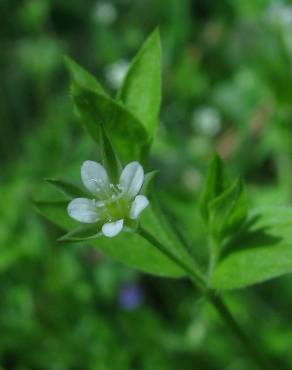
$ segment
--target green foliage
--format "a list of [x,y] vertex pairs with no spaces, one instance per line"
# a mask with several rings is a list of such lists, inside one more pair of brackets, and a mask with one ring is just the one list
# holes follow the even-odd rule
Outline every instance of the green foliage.
[[155,30],[147,39],[134,59],[125,78],[121,88],[118,93],[118,97],[125,105],[128,109],[136,115],[143,124],[150,138],[153,138],[157,128],[161,97],[161,56],[159,31]]
[[[155,193],[150,193],[153,216],[147,227],[152,234],[161,237],[156,227],[164,227],[164,243],[191,267],[195,257],[202,271],[208,272],[212,286],[223,296],[246,331],[269,352],[276,369],[292,369],[291,301],[291,211],[292,197],[291,72],[291,9],[289,1],[258,0],[220,2],[202,1],[76,1],[30,0],[24,1],[2,0],[1,5],[1,100],[0,150],[1,158],[0,189],[0,293],[0,369],[38,369],[131,370],[135,368],[167,370],[188,369],[216,370],[228,367],[242,370],[255,368],[222,325],[217,315],[185,279],[160,279],[115,262],[120,252],[120,262],[128,241],[128,262],[144,243],[140,237],[125,233],[122,248],[118,241],[97,239],[105,245],[103,254],[89,239],[78,243],[56,241],[65,230],[75,230],[77,224],[67,216],[68,199],[58,201],[54,187],[43,182],[42,178],[80,180],[80,165],[85,159],[103,161],[95,144],[100,145],[100,122],[105,121],[104,127],[123,164],[139,157],[146,163],[145,170],[159,169],[161,175],[155,179]],[[209,237],[199,214],[199,199],[206,168],[214,149],[224,158],[230,178],[243,178],[249,206],[247,219],[237,227],[223,233],[214,260],[214,272],[209,266]],[[82,119],[82,125],[94,134],[95,143],[83,134],[73,115],[63,57],[66,53],[91,71],[93,76],[71,59],[66,61],[73,84],[98,105],[97,113],[80,112],[92,120],[91,124]],[[154,141],[159,97],[158,92],[160,77],[155,80],[152,66],[161,64],[148,53],[159,55],[158,33],[151,34],[145,53],[140,50],[137,65],[128,62],[156,26],[158,18],[163,47],[161,124]],[[129,284],[138,288],[144,299],[132,309],[123,307],[120,298]],[[209,205],[232,184],[228,182],[204,203],[205,224],[209,218]],[[46,222],[31,206],[30,198],[45,199],[40,205],[52,222]],[[167,213],[167,221],[156,211],[153,198],[156,194]],[[155,273],[160,273],[161,254],[148,255],[155,263]],[[123,100],[113,99],[121,85],[127,86]],[[107,127],[109,110],[118,114]],[[229,289],[249,288],[253,283],[257,286],[230,294]],[[145,228],[150,214],[144,214],[142,223]],[[170,272],[177,268],[166,259]],[[128,64],[132,65],[128,77],[124,73]],[[73,188],[64,187],[69,198]],[[62,185],[64,180],[57,180],[53,186]],[[281,205],[280,210],[266,205]],[[144,76],[136,71],[147,70]],[[140,90],[140,84],[148,88]]]
[[110,98],[95,78],[76,63],[69,58],[65,60],[71,76],[71,92],[75,108],[83,124],[94,139],[98,144],[101,136],[100,126],[103,125],[111,138],[119,156],[124,162],[128,162],[134,159],[144,162],[148,153],[151,140],[152,140],[157,127],[161,96],[161,88],[160,41],[158,31],[155,31],[146,41],[137,55],[134,59],[118,95],[117,101]]
[[226,290],[242,288],[274,278],[292,272],[292,251],[291,244],[284,245],[280,244],[278,245],[265,247],[260,245],[254,249],[246,247],[246,250],[242,250],[232,253],[219,264],[212,277],[212,287],[219,290]]
[[106,168],[112,182],[114,183],[118,183],[122,168],[120,161],[117,155],[105,130],[104,125],[101,125],[100,140],[101,154],[104,167]]
[[292,214],[291,209],[281,208],[264,209],[260,211],[248,211],[246,197],[242,180],[235,180],[230,186],[226,186],[224,166],[219,157],[215,156],[209,170],[206,183],[201,200],[201,207],[202,215],[208,223],[209,238],[212,242],[210,251],[211,259],[216,256],[216,264],[211,272],[211,286],[218,291],[245,287],[257,283],[291,272],[292,268],[291,238]]
[[[107,238],[101,235],[97,237],[98,231],[98,225],[76,228],[76,222],[70,219],[66,211],[67,202],[59,201],[61,202],[36,202],[36,207],[41,214],[54,223],[66,230],[72,230],[60,239],[63,241],[72,241],[77,242],[90,240],[90,244],[96,247],[108,255],[125,264],[133,268],[139,269],[145,272],[161,276],[177,277],[184,275],[183,271],[161,253],[155,249],[146,241],[139,236],[132,232],[123,232],[114,238]],[[145,215],[143,216],[143,220],[148,227],[154,232],[157,237],[175,250],[172,240],[160,225],[152,211],[150,209],[145,211]]]
[[291,246],[292,228],[292,210],[284,207],[269,207],[253,211],[249,218],[248,227],[236,236],[229,249],[218,265],[212,277],[212,285],[215,289],[222,290],[240,288],[268,280],[278,276],[292,272],[292,250]]
[[200,201],[200,207],[202,215],[205,221],[208,222],[210,216],[209,213],[209,206],[211,202],[223,193],[226,189],[228,185],[228,179],[224,165],[220,157],[216,153],[212,159],[207,173],[206,180],[201,196]]
[[86,70],[79,65],[73,60],[69,57],[67,56],[64,58],[65,64],[70,74],[71,79],[72,83],[73,83],[86,89],[92,90],[98,92],[96,93],[107,95],[100,83],[97,80],[97,79]]
[[245,194],[243,184],[241,180],[235,180],[228,188],[210,202],[208,206],[209,224],[209,229],[211,234],[215,239],[219,240],[226,236],[230,233],[237,233],[244,222],[246,218],[247,214],[247,206]]
[[137,118],[121,104],[108,97],[93,90],[91,90],[73,82],[71,86],[71,92],[76,110],[81,121],[92,138],[99,144],[101,132],[100,125],[104,125],[107,132],[111,139],[119,157],[125,163],[135,160],[143,161],[149,149],[149,139],[144,128]]

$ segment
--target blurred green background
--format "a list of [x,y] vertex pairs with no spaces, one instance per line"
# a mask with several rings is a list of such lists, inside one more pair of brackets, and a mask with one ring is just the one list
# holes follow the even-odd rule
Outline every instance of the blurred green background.
[[[0,370],[181,370],[199,369],[254,370],[243,350],[209,305],[201,299],[191,285],[183,280],[160,279],[139,273],[117,263],[87,245],[61,245],[56,242],[62,231],[40,217],[32,207],[31,198],[49,194],[43,178],[57,175],[78,179],[81,162],[96,157],[96,148],[90,137],[84,134],[74,115],[69,93],[69,79],[63,63],[63,55],[69,55],[94,74],[113,93],[120,84],[131,59],[149,33],[159,24],[161,33],[163,56],[163,100],[159,133],[153,149],[151,167],[160,169],[158,187],[161,198],[192,244],[196,254],[204,259],[205,247],[201,242],[202,229],[197,210],[197,200],[211,153],[216,149],[227,162],[232,174],[241,174],[248,184],[248,198],[251,205],[279,204],[288,205],[292,204],[292,64],[292,5],[289,1],[263,0],[131,0],[102,1],[96,0],[1,0],[0,137],[1,170],[0,177]],[[260,342],[279,369],[290,369],[292,365],[292,281],[289,276],[245,290],[227,294],[225,298],[236,316],[256,342]]]

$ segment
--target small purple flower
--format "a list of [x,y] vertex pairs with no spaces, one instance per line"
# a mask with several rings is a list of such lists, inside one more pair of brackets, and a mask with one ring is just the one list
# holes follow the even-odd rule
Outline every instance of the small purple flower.
[[143,301],[143,293],[139,286],[136,284],[128,284],[123,287],[120,290],[118,298],[119,305],[124,309],[127,310],[133,310],[140,306]]

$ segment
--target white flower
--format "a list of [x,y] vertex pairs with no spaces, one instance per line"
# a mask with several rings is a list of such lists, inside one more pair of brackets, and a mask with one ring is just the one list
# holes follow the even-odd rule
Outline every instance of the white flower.
[[82,223],[95,223],[100,222],[102,226],[101,230],[104,235],[108,237],[112,237],[118,234],[123,228],[123,227],[137,219],[143,210],[148,206],[149,202],[146,196],[139,194],[144,181],[144,171],[142,166],[137,162],[131,162],[124,168],[120,176],[119,184],[115,184],[111,183],[106,170],[101,164],[93,161],[85,161],[81,168],[81,176],[83,184],[89,191],[93,195],[93,199],[81,198],[72,199],[67,208],[69,216]]

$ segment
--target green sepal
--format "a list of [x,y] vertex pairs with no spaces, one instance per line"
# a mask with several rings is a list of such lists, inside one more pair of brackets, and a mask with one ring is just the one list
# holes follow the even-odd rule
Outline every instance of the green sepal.
[[103,165],[106,168],[112,183],[116,184],[119,182],[119,178],[122,170],[122,166],[115,151],[109,138],[107,134],[103,124],[100,125],[101,128],[100,143]]
[[101,225],[95,224],[93,225],[83,225],[76,228],[70,231],[58,239],[58,241],[63,242],[79,242],[94,239],[96,239],[102,235],[101,231]]
[[150,192],[152,186],[155,178],[156,176],[159,172],[159,170],[154,170],[145,174],[144,179],[144,181],[142,187],[140,191],[140,195],[141,194],[145,195]]
[[78,186],[70,182],[63,180],[50,178],[46,178],[45,181],[52,185],[62,192],[63,194],[67,195],[70,199],[75,198],[83,197],[88,198],[89,194],[84,190]]

